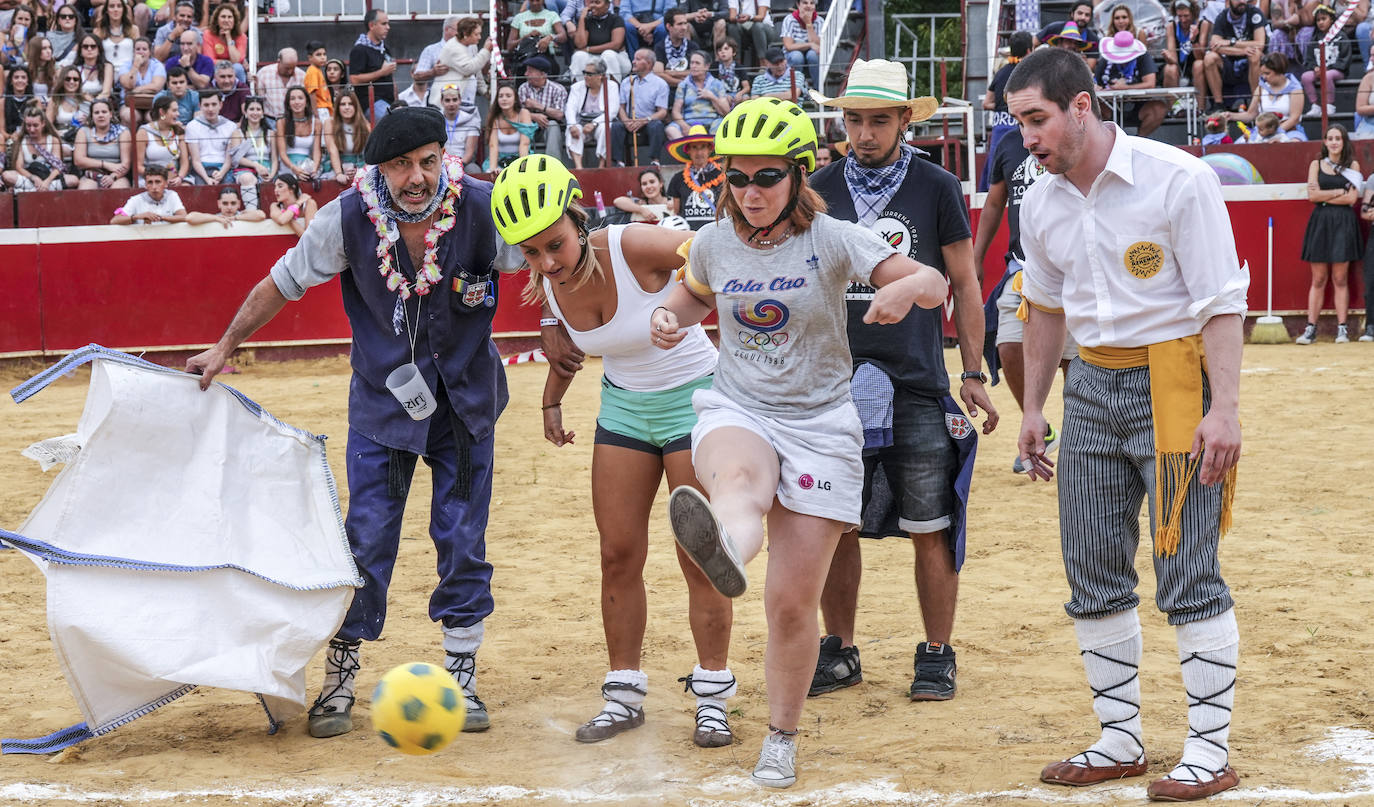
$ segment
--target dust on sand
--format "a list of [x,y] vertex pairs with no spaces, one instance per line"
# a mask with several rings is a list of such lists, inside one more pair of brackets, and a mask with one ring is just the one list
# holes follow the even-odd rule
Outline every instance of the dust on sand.
[[[497,603],[479,659],[479,685],[495,726],[424,759],[392,754],[366,727],[368,694],[381,672],[403,661],[440,659],[439,633],[425,614],[436,559],[427,536],[428,474],[421,465],[407,512],[385,636],[363,649],[358,730],[323,742],[306,736],[303,717],[268,737],[259,705],[246,693],[200,690],[108,735],[51,758],[9,756],[0,761],[0,803],[359,805],[489,803],[768,804],[1140,803],[1147,778],[1078,792],[1038,784],[1040,767],[1086,747],[1098,734],[1069,621],[1061,610],[1067,592],[1059,556],[1054,489],[1010,472],[1019,414],[1005,385],[991,390],[1003,424],[980,444],[954,645],[959,653],[959,696],[951,702],[912,704],[906,698],[915,644],[923,638],[912,578],[913,553],[905,540],[866,542],[859,634],[865,681],[856,687],[809,701],[803,718],[798,785],[777,794],[747,783],[767,721],[762,672],[766,634],[761,597],[764,563],[753,564],[754,587],[737,601],[730,665],[742,684],[730,719],[741,742],[729,748],[702,751],[691,744],[693,703],[676,682],[696,662],[686,620],[686,598],[666,525],[664,489],[654,509],[646,581],[650,609],[643,664],[651,683],[646,726],[599,745],[574,743],[573,729],[598,711],[605,656],[600,617],[598,543],[589,500],[589,471],[598,386],[593,362],[565,399],[565,423],[582,437],[561,450],[542,440],[539,406],[545,366],[525,364],[510,369],[512,402],[498,426],[497,470],[488,545]],[[1374,351],[1364,345],[1247,348],[1242,393],[1245,438],[1234,531],[1223,541],[1223,570],[1236,595],[1243,646],[1231,751],[1247,803],[1374,803],[1374,740],[1369,693],[1374,589],[1366,530],[1372,522]],[[50,650],[42,575],[20,552],[0,552],[0,601],[7,627],[0,639],[0,734],[39,736],[81,720]],[[254,364],[223,378],[288,422],[327,435],[336,476],[343,481],[348,365],[343,359]],[[20,406],[0,401],[0,525],[16,530],[52,480],[18,452],[33,441],[74,430],[88,378],[80,372]],[[1154,607],[1149,547],[1138,553],[1146,656],[1141,672],[1151,779],[1176,762],[1188,726],[1172,631]],[[9,366],[0,375],[11,386],[37,368]],[[313,697],[321,670],[318,658],[307,679]]]

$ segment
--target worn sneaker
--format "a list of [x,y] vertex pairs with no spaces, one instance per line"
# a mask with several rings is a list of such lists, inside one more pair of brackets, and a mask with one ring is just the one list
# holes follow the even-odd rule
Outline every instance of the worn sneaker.
[[1367,324],[1363,333],[1359,338],[1359,342],[1374,342],[1374,324]]
[[1045,439],[1045,454],[1049,455],[1057,451],[1060,440],[1060,435],[1052,425],[1047,425],[1048,430]]
[[828,635],[821,639],[818,659],[808,695],[812,697],[845,688],[861,682],[862,676],[858,647],[852,646],[844,649],[840,636]]
[[1348,343],[1350,341],[1348,333],[1348,326],[1345,324],[1338,324],[1337,333],[1334,342],[1338,344]]
[[918,645],[914,661],[915,677],[909,691],[909,698],[913,701],[943,701],[952,699],[956,693],[956,672],[955,651],[951,646],[937,642],[924,642]]
[[1307,323],[1302,333],[1295,340],[1296,344],[1303,345],[1311,345],[1316,341],[1317,329],[1316,325],[1312,323]]
[[716,518],[707,499],[694,488],[684,485],[676,488],[670,493],[669,506],[670,522],[677,542],[719,592],[728,597],[738,597],[747,589],[747,580],[744,567],[738,557],[734,544]]
[[466,733],[483,732],[490,728],[490,715],[483,701],[477,696],[475,686],[475,653],[463,653],[446,651],[446,669],[454,678],[464,695],[466,712],[465,721],[462,731]]
[[1014,459],[1012,469],[1013,473],[1018,474],[1023,474],[1027,473],[1027,468],[1018,454]]
[[792,737],[771,732],[764,738],[759,760],[751,777],[752,781],[760,785],[777,788],[789,787],[796,782],[795,767],[796,744]]

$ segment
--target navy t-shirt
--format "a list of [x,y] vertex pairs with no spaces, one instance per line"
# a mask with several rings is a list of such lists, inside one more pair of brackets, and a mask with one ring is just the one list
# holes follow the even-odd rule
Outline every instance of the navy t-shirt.
[[989,184],[1006,183],[1006,216],[1009,230],[1008,259],[1014,257],[1018,260],[1025,260],[1019,241],[1019,209],[1026,190],[1046,171],[1027,150],[1019,133],[1012,133],[1000,139],[993,156]]
[[988,125],[997,126],[1006,126],[1017,125],[1009,112],[1005,96],[1005,88],[1011,74],[1015,68],[1016,64],[1007,64],[997,71],[989,86],[989,90],[994,94],[994,108]]
[[1099,60],[1095,73],[1095,80],[1097,85],[1104,88],[1109,88],[1111,83],[1119,78],[1125,79],[1128,84],[1139,83],[1145,76],[1154,75],[1158,72],[1158,67],[1148,52],[1129,62],[1118,64],[1111,63],[1104,59]]
[[[679,199],[678,214],[687,221],[692,230],[697,230],[716,219],[717,204],[724,187],[724,182],[702,192],[692,191],[683,178],[683,173],[691,170],[690,166],[684,166],[683,172],[673,176],[668,185],[667,197]],[[717,168],[708,165],[700,184],[708,183],[720,173]]]
[[[846,293],[850,347],[855,364],[865,361],[883,369],[895,384],[923,396],[942,397],[950,394],[949,377],[944,364],[943,345],[943,305],[934,309],[915,308],[899,323],[888,325],[866,324],[862,321],[875,289],[853,283]],[[946,273],[941,247],[972,237],[967,208],[958,179],[939,166],[913,155],[904,181],[871,229],[901,253]],[[810,182],[827,203],[830,215],[850,221],[857,221],[853,200],[844,177],[844,160],[839,160],[817,172]]]
[[[1228,40],[1233,38],[1240,42],[1252,39],[1255,30],[1265,25],[1265,18],[1263,13],[1256,5],[1248,5],[1242,13],[1238,20],[1231,19],[1229,8],[1223,10],[1217,15],[1211,34]],[[1243,57],[1228,57],[1232,58],[1245,58]]]

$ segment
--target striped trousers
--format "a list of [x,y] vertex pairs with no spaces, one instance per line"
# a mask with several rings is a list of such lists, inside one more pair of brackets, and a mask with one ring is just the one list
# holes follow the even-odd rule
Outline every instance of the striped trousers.
[[[1064,417],[1058,467],[1058,488],[1062,554],[1072,599],[1064,607],[1074,619],[1098,619],[1139,606],[1134,560],[1140,539],[1139,515],[1142,503],[1148,500],[1151,537],[1155,530],[1155,449],[1148,368],[1106,369],[1077,358],[1071,364],[1065,386]],[[1222,485],[1202,486],[1195,477],[1190,484],[1182,517],[1182,536],[1178,552],[1170,557],[1153,556],[1157,606],[1175,626],[1210,618],[1233,608],[1233,600],[1219,570],[1218,548]],[[1204,382],[1204,410],[1211,404]]]

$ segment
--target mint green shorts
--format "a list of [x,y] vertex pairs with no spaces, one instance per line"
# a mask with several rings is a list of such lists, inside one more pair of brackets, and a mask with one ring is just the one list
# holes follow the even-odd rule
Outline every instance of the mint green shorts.
[[695,390],[711,388],[713,376],[708,375],[672,389],[648,392],[626,390],[615,385],[603,376],[600,411],[598,416],[595,443],[618,446],[660,455],[690,449],[690,434],[697,420],[691,399]]

